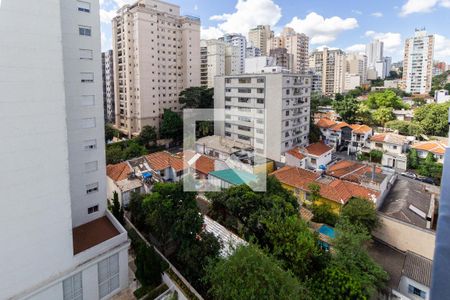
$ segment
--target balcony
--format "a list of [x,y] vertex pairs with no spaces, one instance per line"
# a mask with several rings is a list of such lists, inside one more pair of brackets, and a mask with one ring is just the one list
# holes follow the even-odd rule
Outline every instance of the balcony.
[[74,259],[79,262],[83,262],[119,246],[128,246],[127,232],[121,225],[112,215],[108,210],[104,216],[92,221],[74,228],[72,229],[73,237],[73,245]]

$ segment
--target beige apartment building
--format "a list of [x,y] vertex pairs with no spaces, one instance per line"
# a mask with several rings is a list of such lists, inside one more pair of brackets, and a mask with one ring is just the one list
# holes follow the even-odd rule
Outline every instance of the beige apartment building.
[[346,73],[355,76],[355,75],[359,76],[360,82],[362,84],[367,83],[367,56],[363,54],[355,53],[350,53],[346,55]]
[[148,125],[159,128],[160,119],[165,109],[176,111],[180,110],[178,99],[179,93],[186,88],[194,86],[200,86],[200,19],[188,16],[180,16],[180,10],[179,6],[156,0],[140,0],[131,5],[126,5],[119,10],[117,15],[113,20],[113,37],[115,88],[115,101],[116,127],[130,136],[138,134],[144,125]]
[[267,47],[267,41],[274,37],[274,32],[271,30],[270,25],[258,25],[256,28],[250,29],[248,36],[249,38],[249,43],[253,46],[260,49],[261,51],[261,56],[267,56],[269,51]]
[[344,91],[345,83],[346,57],[344,52],[340,49],[332,49],[324,48],[321,50],[315,50],[310,56],[309,64],[310,62],[310,68],[322,74],[322,93],[325,95],[334,95],[337,93],[343,93]]
[[287,51],[287,53],[293,55],[293,63],[290,69],[292,73],[307,73],[309,66],[309,37],[304,34],[297,33],[293,29],[289,27],[285,27],[279,37],[274,37],[270,39],[267,43],[268,51],[279,48],[285,48]]

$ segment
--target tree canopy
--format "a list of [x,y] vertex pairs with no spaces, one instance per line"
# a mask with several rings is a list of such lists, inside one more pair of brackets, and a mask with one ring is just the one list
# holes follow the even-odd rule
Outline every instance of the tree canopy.
[[155,127],[146,125],[142,128],[140,133],[138,137],[137,138],[138,143],[144,146],[147,146],[151,144],[156,144],[157,138],[157,132]]
[[206,109],[214,107],[214,102],[213,98],[214,94],[214,89],[205,87],[191,87],[182,91],[179,96],[179,101],[183,109],[188,108],[195,109],[200,108]]
[[356,99],[350,96],[345,96],[345,98],[341,100],[337,100],[333,101],[333,109],[338,113],[342,120],[349,123],[353,123],[355,122],[357,118],[357,114],[359,107],[359,105]]
[[448,126],[448,110],[450,106],[450,103],[434,103],[425,105],[420,107],[415,110],[414,118],[414,122],[423,128],[426,134],[438,136],[447,136],[449,127]]
[[374,121],[376,125],[379,125],[384,127],[386,123],[390,121],[395,120],[395,116],[391,107],[381,107],[377,109],[372,113],[373,122]]
[[375,207],[373,203],[366,199],[358,198],[352,198],[342,209],[341,214],[341,218],[346,218],[353,224],[358,226],[362,226],[370,233],[375,229],[378,224],[378,219]]
[[297,299],[309,299],[308,293],[298,280],[289,272],[283,270],[278,262],[265,254],[255,246],[242,246],[237,249],[233,255],[225,259],[222,259],[208,267],[207,272],[206,279],[211,285],[210,293],[213,298],[218,300],[253,299],[263,300],[282,299],[288,300]]
[[388,89],[381,92],[374,92],[370,93],[366,102],[364,103],[371,109],[388,108],[397,109],[408,108],[408,107],[397,94],[392,90]]
[[182,119],[179,114],[168,109],[164,109],[163,119],[160,128],[160,136],[163,138],[170,138],[176,140],[181,140],[183,136],[182,134],[183,130],[183,123]]
[[423,128],[418,124],[414,122],[398,120],[391,120],[393,121],[386,122],[384,126],[393,130],[396,130],[402,135],[414,136],[417,137],[425,133]]

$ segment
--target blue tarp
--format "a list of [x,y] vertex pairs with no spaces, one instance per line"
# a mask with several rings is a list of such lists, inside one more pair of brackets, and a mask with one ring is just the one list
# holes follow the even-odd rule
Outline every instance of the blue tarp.
[[152,174],[149,172],[145,172],[143,173],[142,174],[143,178],[146,179],[152,178]]

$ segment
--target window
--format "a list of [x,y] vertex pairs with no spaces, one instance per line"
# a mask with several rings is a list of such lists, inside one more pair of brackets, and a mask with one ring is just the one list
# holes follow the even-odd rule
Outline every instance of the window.
[[99,208],[98,205],[94,205],[96,206],[89,207],[88,210],[88,214],[92,214],[93,213],[98,212]]
[[87,173],[94,172],[98,170],[98,161],[91,161],[93,162],[89,162],[85,163],[85,172]]
[[94,81],[94,73],[92,72],[82,72],[81,74],[80,72],[81,78],[81,82],[84,83],[93,83]]
[[83,298],[82,281],[82,277],[81,272],[80,272],[68,278],[63,281],[63,299],[66,300],[82,300]]
[[95,95],[84,95],[82,96],[81,97],[81,105],[84,106],[94,106],[95,104]]
[[89,26],[81,26],[80,24],[79,29],[79,35],[82,36],[86,36],[90,37],[92,33],[92,28]]
[[264,99],[260,98],[258,98],[257,101],[258,104],[264,104]]
[[93,50],[87,49],[82,49],[78,50],[80,51],[80,59],[85,60],[92,60],[93,58]]
[[90,194],[93,193],[98,192],[98,182],[92,184],[86,185],[86,194]]
[[88,151],[91,150],[95,150],[97,148],[97,144],[95,139],[93,140],[88,140],[84,141],[84,150]]
[[78,1],[78,11],[88,13],[90,13],[91,8],[91,4],[87,2],[83,1]]
[[96,127],[96,122],[95,118],[86,118],[81,120],[81,128],[85,129],[94,128]]
[[424,299],[426,298],[426,292],[419,289],[411,285],[409,285],[408,288],[408,293],[416,295]]

